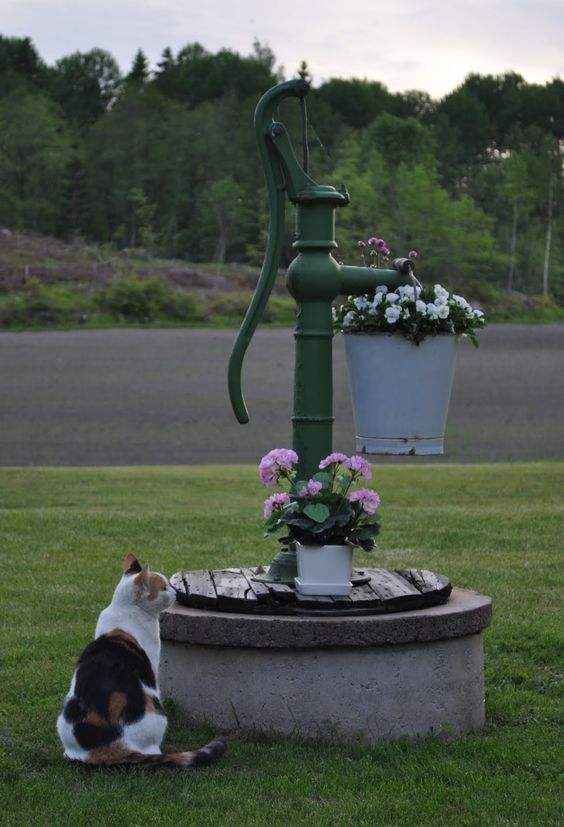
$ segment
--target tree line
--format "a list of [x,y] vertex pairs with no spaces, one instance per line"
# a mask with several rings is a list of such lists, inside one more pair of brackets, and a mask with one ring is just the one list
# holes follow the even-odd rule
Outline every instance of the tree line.
[[[272,51],[257,41],[247,57],[223,48],[214,55],[195,42],[174,53],[166,47],[154,72],[140,49],[125,76],[109,51],[75,52],[47,66],[29,38],[0,37],[0,224],[13,229],[27,229],[64,238],[79,236],[119,248],[143,247],[158,255],[198,261],[260,262],[264,248],[268,211],[251,115],[261,94],[283,78]],[[497,76],[473,74],[440,101],[417,89],[393,94],[381,82],[357,79],[331,79],[312,89],[308,99],[311,175],[320,182],[348,186],[352,204],[337,214],[338,255],[349,263],[357,262],[356,240],[373,235],[384,237],[395,255],[417,248],[422,275],[459,287],[471,283],[553,296],[564,303],[564,213],[562,209],[564,133],[564,82],[558,77],[543,85],[527,83],[519,73],[509,72]],[[297,105],[287,102],[280,113],[299,147],[301,122]],[[291,259],[292,226],[289,220],[284,258]]]

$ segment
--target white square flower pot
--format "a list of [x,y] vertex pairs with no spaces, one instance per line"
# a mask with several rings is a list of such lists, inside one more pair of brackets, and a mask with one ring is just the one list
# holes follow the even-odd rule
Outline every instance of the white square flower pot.
[[297,558],[298,576],[294,581],[297,591],[305,595],[348,595],[352,588],[351,578],[352,572],[352,547],[348,545],[336,545],[310,546],[297,543]]
[[455,367],[458,336],[451,334],[441,334],[427,337],[417,346],[398,334],[368,333],[364,334],[348,334],[344,336],[356,433],[356,451],[370,454],[442,454],[447,416]]

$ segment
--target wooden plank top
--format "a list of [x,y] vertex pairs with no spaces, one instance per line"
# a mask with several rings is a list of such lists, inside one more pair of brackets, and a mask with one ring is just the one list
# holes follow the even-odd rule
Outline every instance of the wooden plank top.
[[216,611],[249,614],[351,615],[406,611],[446,603],[453,587],[446,576],[425,570],[410,569],[392,570],[378,568],[361,570],[370,578],[368,583],[353,587],[350,596],[310,596],[301,594],[292,586],[253,580],[254,576],[264,571],[261,567],[176,572],[170,579],[171,586],[175,589],[178,602],[189,607]]

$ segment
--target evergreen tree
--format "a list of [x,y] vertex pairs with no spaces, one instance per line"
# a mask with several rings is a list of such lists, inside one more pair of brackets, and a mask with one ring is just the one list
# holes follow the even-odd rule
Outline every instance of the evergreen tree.
[[140,48],[135,54],[130,72],[125,76],[126,83],[135,85],[141,87],[146,84],[149,78],[149,66],[147,57]]
[[9,93],[15,87],[23,85],[31,90],[44,89],[48,82],[48,70],[38,53],[29,37],[21,38],[7,37],[0,35],[0,95]]
[[157,69],[155,73],[154,81],[159,91],[171,98],[177,98],[177,92],[176,86],[177,80],[177,65],[173,54],[170,47],[166,47],[162,53],[161,59],[157,64]]

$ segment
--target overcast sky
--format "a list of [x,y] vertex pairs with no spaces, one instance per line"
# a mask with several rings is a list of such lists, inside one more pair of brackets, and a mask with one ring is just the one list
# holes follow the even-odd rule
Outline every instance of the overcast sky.
[[469,72],[498,74],[510,69],[521,73],[527,81],[543,83],[564,73],[564,0],[375,0],[280,0],[276,4],[268,0],[65,0],[0,0],[0,33],[10,36],[30,36],[42,57],[50,64],[65,55],[99,46],[111,52],[126,72],[137,49],[142,48],[154,67],[166,45],[176,52],[185,44],[197,41],[213,53],[224,46],[245,55],[251,53],[254,38],[271,47],[287,78],[294,76],[301,61],[306,59],[316,85],[331,77],[364,77],[384,83],[392,91],[422,89],[439,98],[460,84]]

